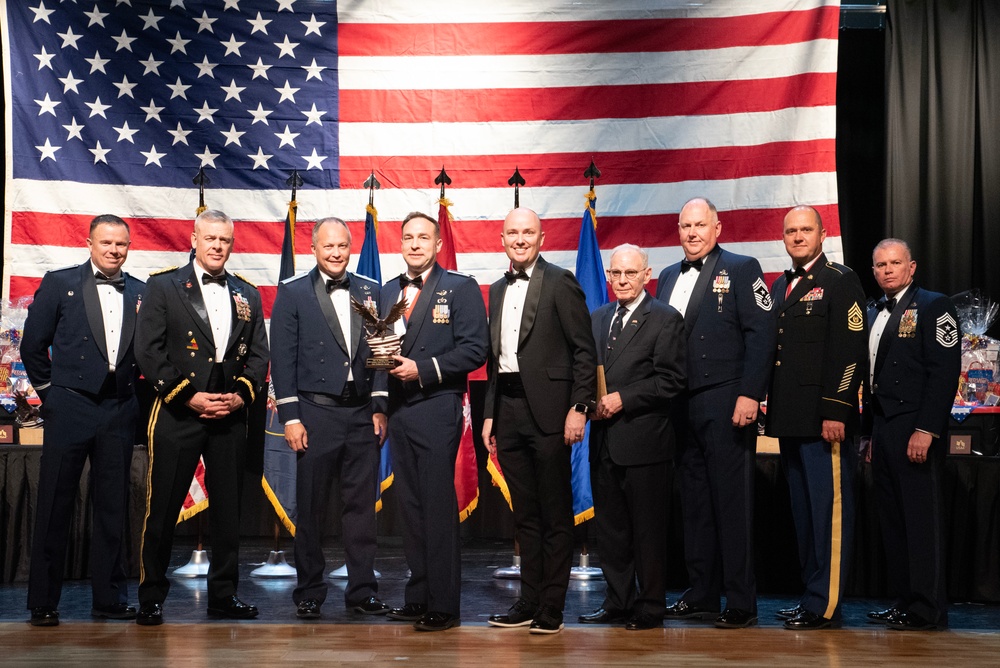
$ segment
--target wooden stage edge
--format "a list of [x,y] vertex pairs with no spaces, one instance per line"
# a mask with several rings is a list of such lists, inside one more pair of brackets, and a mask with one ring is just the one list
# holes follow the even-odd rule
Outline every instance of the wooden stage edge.
[[0,623],[0,666],[174,666],[217,668],[227,666],[325,665],[484,666],[714,666],[725,665],[784,667],[883,665],[928,666],[954,665],[975,666],[994,665],[1000,652],[1000,632],[898,632],[877,628],[794,632],[776,628],[729,629],[668,627],[644,632],[629,632],[621,628],[571,626],[553,636],[531,636],[526,628],[500,629],[473,622],[445,632],[420,633],[405,625],[224,623],[168,624],[150,629],[123,622],[67,622],[55,628],[35,628],[25,623]]

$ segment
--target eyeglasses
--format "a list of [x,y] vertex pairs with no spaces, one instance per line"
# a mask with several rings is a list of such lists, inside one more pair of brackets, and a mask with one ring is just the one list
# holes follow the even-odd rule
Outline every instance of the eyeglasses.
[[619,270],[606,270],[606,274],[610,280],[617,281],[624,275],[627,280],[631,281],[636,279],[641,274],[640,270],[630,269],[625,271]]

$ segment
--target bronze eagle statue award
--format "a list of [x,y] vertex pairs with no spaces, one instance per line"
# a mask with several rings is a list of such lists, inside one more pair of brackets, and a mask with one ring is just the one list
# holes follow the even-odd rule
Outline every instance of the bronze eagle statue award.
[[408,306],[407,301],[403,299],[395,304],[384,319],[379,318],[374,303],[366,305],[351,297],[352,308],[363,317],[366,334],[366,339],[374,355],[366,360],[366,367],[386,370],[395,368],[400,363],[392,357],[400,353],[402,340],[401,336],[391,332],[392,325],[404,315]]

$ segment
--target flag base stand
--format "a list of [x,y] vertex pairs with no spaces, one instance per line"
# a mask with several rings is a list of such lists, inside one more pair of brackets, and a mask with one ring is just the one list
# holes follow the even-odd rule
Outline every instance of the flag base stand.
[[581,553],[579,560],[579,565],[571,568],[570,579],[587,581],[592,580],[603,580],[603,573],[600,568],[590,567],[589,554],[585,553]]
[[493,578],[495,579],[520,580],[520,573],[521,557],[518,555],[514,555],[512,566],[497,568],[493,574]]
[[295,569],[287,563],[284,551],[278,550],[272,550],[265,564],[251,571],[250,576],[261,578],[283,578],[294,577],[298,574]]
[[[345,580],[348,578],[348,574],[346,564],[345,564],[329,573],[328,578],[334,580]],[[380,572],[374,569],[374,574],[375,578],[380,578],[381,576]]]
[[187,564],[174,570],[172,574],[177,577],[194,578],[203,577],[207,576],[210,562],[207,551],[195,549],[192,553],[190,560]]

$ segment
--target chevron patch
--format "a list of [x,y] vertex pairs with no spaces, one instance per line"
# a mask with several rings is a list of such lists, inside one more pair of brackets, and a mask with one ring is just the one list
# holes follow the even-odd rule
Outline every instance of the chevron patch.
[[765,284],[762,279],[758,276],[752,287],[756,304],[764,311],[771,311],[773,304],[773,302],[769,292]]
[[849,310],[848,313],[848,330],[855,332],[861,332],[864,328],[864,315],[859,305],[856,301]]
[[937,341],[941,346],[950,348],[957,344],[959,337],[959,330],[956,322],[953,316],[949,313],[945,313],[938,317],[936,321],[935,336]]

